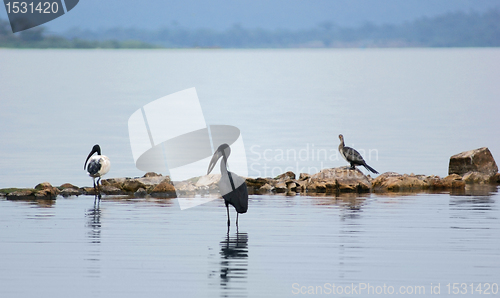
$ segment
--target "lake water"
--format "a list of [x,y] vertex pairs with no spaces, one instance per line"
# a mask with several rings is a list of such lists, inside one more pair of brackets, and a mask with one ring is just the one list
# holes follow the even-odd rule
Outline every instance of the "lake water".
[[107,177],[131,177],[144,175],[134,166],[128,133],[128,120],[132,113],[146,104],[163,96],[192,87],[196,88],[207,124],[233,125],[239,128],[245,145],[250,176],[276,176],[290,166],[296,174],[303,172],[314,173],[320,169],[347,165],[337,154],[338,134],[343,133],[347,145],[364,151],[369,164],[381,173],[389,171],[446,176],[450,156],[463,151],[488,146],[496,159],[500,159],[500,139],[497,131],[500,126],[500,49],[489,49],[390,49],[298,50],[0,50],[0,141],[0,187],[32,187],[45,180],[57,186],[67,182],[80,186],[92,184],[83,169],[85,158],[95,142],[100,144],[104,154],[110,157],[112,166]]
[[[343,133],[347,145],[366,151],[365,160],[380,172],[447,175],[449,157],[459,152],[486,146],[499,161],[500,49],[386,49],[304,50],[0,50],[0,187],[32,187],[45,180],[56,186],[68,182],[81,186],[92,184],[82,167],[91,146],[98,142],[113,164],[107,177],[131,177],[144,175],[135,168],[129,143],[127,121],[131,114],[144,105],[165,95],[196,86],[207,124],[236,125],[242,132],[251,176],[275,176],[291,166],[296,174],[347,165],[336,154],[339,133]],[[182,212],[176,199],[103,197],[100,208],[94,208],[93,197],[84,196],[37,202],[0,200],[0,297],[180,297],[295,297],[311,293],[349,297],[401,295],[477,296],[479,290],[496,294],[500,283],[500,244],[499,195],[495,187],[459,194],[372,194],[336,196],[251,196],[248,213],[241,216],[239,228],[226,229],[226,211],[221,199]],[[303,155],[281,155],[288,150]]]
[[453,296],[454,285],[467,296],[479,295],[476,290],[489,288],[490,296],[496,296],[500,269],[500,195],[494,190],[490,194],[479,196],[458,196],[445,194],[395,195],[390,196],[376,195],[329,197],[287,196],[250,196],[249,212],[240,216],[238,230],[234,225],[235,212],[231,210],[233,225],[228,234],[226,224],[226,211],[222,198],[181,212],[176,199],[129,199],[104,197],[99,209],[94,209],[92,196],[61,198],[51,202],[0,201],[0,282],[0,297],[139,297],[301,297],[313,287],[315,294],[355,290],[356,295],[335,295],[342,297],[385,297],[384,293],[412,293],[427,296],[440,289],[439,297]]

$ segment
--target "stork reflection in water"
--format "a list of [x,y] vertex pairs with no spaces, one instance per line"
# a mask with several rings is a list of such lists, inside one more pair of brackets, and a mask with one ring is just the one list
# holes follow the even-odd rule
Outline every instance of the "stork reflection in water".
[[210,162],[207,175],[212,171],[219,159],[221,159],[220,166],[221,178],[218,184],[221,194],[225,201],[228,219],[227,223],[229,228],[230,224],[229,205],[232,205],[235,209],[237,213],[236,225],[238,225],[238,215],[241,213],[246,213],[248,208],[248,192],[246,183],[244,178],[240,177],[232,172],[228,171],[227,166],[228,158],[231,152],[231,150],[228,144],[221,144],[215,152]]
[[220,267],[220,283],[222,290],[230,292],[235,289],[241,288],[247,278],[248,262],[248,233],[237,233],[233,236],[229,236],[229,232],[223,242],[220,242],[220,254],[221,258]]

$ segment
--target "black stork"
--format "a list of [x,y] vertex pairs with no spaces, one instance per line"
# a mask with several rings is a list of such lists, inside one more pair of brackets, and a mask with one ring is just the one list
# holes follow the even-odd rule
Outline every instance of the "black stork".
[[231,152],[231,150],[228,144],[221,144],[215,152],[210,162],[207,175],[213,170],[218,160],[222,157],[220,164],[221,178],[218,184],[219,185],[219,189],[225,201],[228,219],[227,223],[229,228],[230,224],[229,205],[231,205],[235,208],[237,215],[236,225],[238,226],[238,215],[241,213],[246,213],[248,208],[248,192],[246,183],[244,178],[240,177],[227,169],[227,160]]
[[[94,189],[96,198],[101,198],[99,184],[102,176],[106,174],[110,169],[110,161],[108,157],[101,154],[101,147],[97,144],[94,145],[85,162],[84,167],[87,171],[89,176],[93,178]],[[97,155],[92,155],[97,152]],[[98,179],[96,184],[96,178]]]
[[359,152],[352,148],[345,146],[344,141],[343,135],[341,133],[339,136],[340,141],[339,150],[339,151],[345,160],[349,162],[351,166],[351,169],[355,169],[355,165],[356,166],[362,165],[368,170],[376,174],[378,174],[378,172],[367,164]]

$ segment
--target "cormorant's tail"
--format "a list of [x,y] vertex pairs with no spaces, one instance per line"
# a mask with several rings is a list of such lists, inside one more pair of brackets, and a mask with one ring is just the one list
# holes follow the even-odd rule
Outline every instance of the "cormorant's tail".
[[379,174],[377,171],[368,165],[367,166],[366,161],[363,166],[368,170],[372,172],[372,173]]

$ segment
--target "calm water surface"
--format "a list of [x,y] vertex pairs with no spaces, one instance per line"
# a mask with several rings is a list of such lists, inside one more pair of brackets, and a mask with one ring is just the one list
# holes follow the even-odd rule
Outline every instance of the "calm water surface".
[[[145,174],[135,168],[129,143],[127,121],[134,111],[157,98],[195,86],[207,124],[233,125],[242,130],[250,176],[277,176],[290,166],[296,174],[347,165],[337,154],[338,134],[344,134],[347,145],[373,154],[364,157],[379,172],[447,175],[449,157],[459,152],[486,146],[500,160],[500,116],[500,49],[362,49],[334,50],[0,50],[0,187],[32,187],[45,180],[56,186],[67,182],[80,186],[93,184],[82,168],[92,144],[99,143],[113,165],[107,177],[133,177]],[[382,196],[374,194],[336,197],[280,196],[251,196],[248,213],[241,216],[239,230],[226,228],[226,211],[221,199],[182,212],[176,200],[104,198],[99,209],[93,208],[93,197],[61,197],[49,202],[0,201],[0,297],[285,297],[313,291],[331,292],[334,284],[351,293],[353,285],[373,287],[353,296],[369,296],[383,288],[416,293],[422,286],[427,296],[439,289],[441,296],[447,296],[449,283],[465,283],[469,295],[471,285],[500,283],[500,197],[496,191],[470,195],[431,194]]]
[[84,160],[94,143],[100,144],[104,154],[110,157],[112,166],[107,177],[133,177],[145,174],[135,168],[128,136],[128,119],[135,111],[151,101],[187,88],[196,88],[207,124],[233,125],[239,128],[245,145],[250,176],[274,177],[291,168],[297,175],[301,172],[315,173],[322,168],[345,166],[345,161],[337,154],[338,134],[343,133],[347,145],[366,152],[365,160],[380,173],[389,171],[446,176],[450,156],[463,151],[488,146],[494,157],[500,161],[500,139],[498,135],[500,103],[500,49],[467,49],[349,49],[311,50],[304,49],[274,50],[0,50],[0,187],[32,187],[45,180],[57,186],[68,182],[82,187],[92,183],[83,170]]
[[[468,195],[430,194],[388,196],[371,194],[361,196],[347,195],[338,197],[280,196],[251,196],[248,213],[240,216],[240,226],[227,232],[223,200],[217,200],[181,212],[176,199],[150,199],[104,197],[99,208],[94,208],[92,196],[61,198],[50,202],[0,201],[0,282],[0,297],[139,297],[296,297],[311,287],[326,294],[334,287],[365,286],[394,288],[396,295],[402,287],[409,291],[418,286],[429,296],[432,286],[440,285],[441,296],[447,296],[447,283],[500,284],[500,243],[499,196],[495,189],[487,195],[477,196]],[[367,289],[354,296],[372,297]]]

